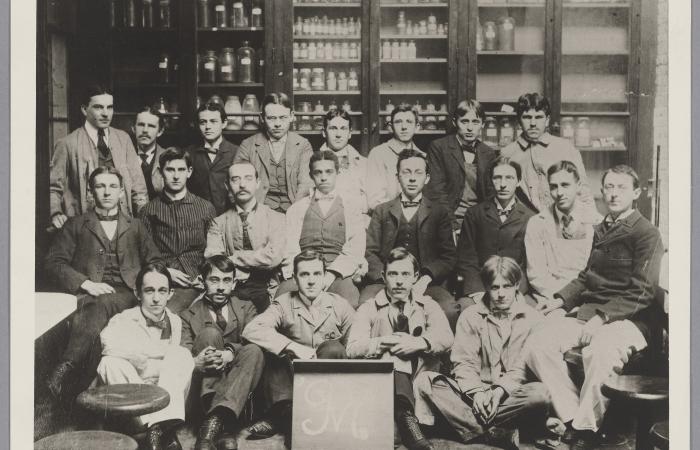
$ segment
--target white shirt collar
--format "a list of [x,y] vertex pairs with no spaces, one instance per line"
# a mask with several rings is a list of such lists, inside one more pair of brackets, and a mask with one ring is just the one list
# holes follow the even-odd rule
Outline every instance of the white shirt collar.
[[405,201],[421,202],[423,196],[422,193],[418,194],[415,199],[411,200],[408,199],[403,192],[401,192],[400,197],[400,201],[404,202]]
[[335,198],[337,194],[335,189],[328,193],[329,194],[324,194],[319,190],[315,188],[314,189],[314,199],[317,199],[322,196],[331,196],[329,197]]
[[[630,208],[630,209],[620,214],[613,222],[617,222],[623,220],[631,215],[635,210],[635,208]],[[609,213],[606,218],[608,218],[612,220],[612,217]]]
[[145,151],[142,151],[139,147],[138,152],[140,154],[146,154],[150,158],[155,152],[157,144],[154,142],[151,146],[150,148]]
[[253,198],[247,208],[242,208],[241,206],[236,203],[235,206],[236,210],[239,214],[242,212],[247,212],[249,213],[256,209],[257,203],[257,199]]
[[[574,219],[576,219],[578,215],[578,213],[577,202],[575,201],[573,206],[572,209],[568,215],[569,216]],[[556,216],[557,219],[560,223],[563,216],[567,214],[561,211],[554,204],[554,209]]]
[[508,210],[512,209],[514,207],[516,200],[515,195],[511,200],[506,206],[505,208],[501,206],[501,205],[497,198],[494,197],[494,200],[499,211]]
[[210,148],[218,150],[223,140],[223,136],[221,136],[212,144],[208,143],[210,142],[205,141],[204,146],[204,148]]
[[[98,129],[88,121],[86,119],[84,127],[89,137],[96,146],[98,142]],[[104,129],[105,134],[104,137],[106,143],[109,143],[109,127]]]

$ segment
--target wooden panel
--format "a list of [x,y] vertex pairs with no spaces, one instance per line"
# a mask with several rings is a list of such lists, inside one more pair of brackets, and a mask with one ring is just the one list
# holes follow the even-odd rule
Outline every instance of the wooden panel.
[[[363,28],[363,49],[367,44],[369,56],[367,59],[369,64],[370,93],[368,117],[369,129],[368,149],[362,149],[368,154],[371,149],[380,143],[380,132],[383,126],[382,117],[379,116],[380,104],[380,63],[381,49],[379,44],[380,40],[381,13],[380,8],[380,0],[375,0],[370,3],[370,7],[367,18],[363,21],[363,25],[369,22],[369,27]],[[367,12],[363,7],[363,13]]]
[[461,4],[460,18],[466,25],[462,39],[465,39],[468,44],[466,54],[466,65],[460,75],[465,76],[466,82],[466,92],[464,97],[475,99],[476,95],[477,61],[477,24],[479,11],[478,4],[478,0],[470,0],[466,3]]
[[[561,70],[562,58],[561,54],[562,44],[562,0],[548,0],[546,4],[546,14],[545,41],[546,45],[545,50],[545,95],[549,98],[552,111],[550,122],[556,124],[560,124],[561,102]],[[558,133],[558,125],[555,131]]]

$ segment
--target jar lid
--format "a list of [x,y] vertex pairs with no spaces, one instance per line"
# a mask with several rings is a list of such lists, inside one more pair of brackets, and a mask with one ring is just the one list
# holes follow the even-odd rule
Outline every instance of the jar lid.
[[319,73],[323,73],[324,71],[324,69],[322,68],[314,68],[313,67],[312,72],[316,74]]
[[302,68],[300,72],[302,73],[306,73],[310,74],[311,73],[311,69],[309,68]]
[[224,47],[226,48],[222,48],[222,52],[226,53],[227,52],[233,52],[234,50],[233,48],[229,47]]
[[515,22],[514,18],[507,16],[503,16],[499,18],[499,23],[510,22]]

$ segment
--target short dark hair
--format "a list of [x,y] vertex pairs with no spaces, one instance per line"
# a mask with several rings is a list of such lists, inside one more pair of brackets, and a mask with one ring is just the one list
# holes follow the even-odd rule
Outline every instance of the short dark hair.
[[526,93],[519,97],[515,108],[517,117],[519,119],[521,115],[531,109],[535,109],[537,111],[543,111],[547,117],[551,115],[551,108],[549,100],[539,93]]
[[636,189],[640,188],[639,177],[635,170],[631,167],[624,164],[620,164],[608,169],[604,172],[600,183],[604,186],[607,175],[611,173],[623,174],[627,175],[631,177],[633,181],[633,188]]
[[548,180],[556,173],[561,171],[565,171],[572,174],[577,182],[581,180],[580,179],[578,169],[575,164],[567,160],[562,160],[550,166],[547,171],[547,176]]
[[486,260],[480,271],[480,278],[485,288],[487,288],[493,284],[497,276],[501,276],[515,286],[518,286],[523,276],[523,271],[516,261],[512,258],[498,255],[493,255]]
[[287,94],[280,92],[273,92],[266,95],[263,99],[261,106],[261,113],[264,117],[265,111],[265,107],[269,104],[278,104],[283,106],[293,111],[291,100]]
[[123,178],[119,171],[115,167],[109,166],[99,166],[91,173],[89,178],[88,183],[90,190],[94,190],[94,185],[96,177],[103,174],[108,174],[117,176],[119,180],[120,186],[123,187]]
[[232,163],[228,170],[229,176],[230,179],[231,168],[235,166],[239,166],[246,165],[253,167],[254,169],[256,179],[260,178],[259,177],[258,171],[254,164],[249,161],[245,161],[241,160],[243,161],[237,161]]
[[408,159],[413,158],[418,158],[423,160],[425,164],[426,172],[428,175],[430,172],[429,166],[425,154],[417,150],[410,148],[406,148],[400,152],[398,157],[396,169],[398,174],[400,171],[400,166],[402,162]]
[[339,162],[338,158],[333,151],[329,150],[325,150],[321,151],[313,152],[309,162],[309,171],[312,172],[314,164],[319,161],[333,161],[337,173],[339,170]]
[[392,111],[390,116],[392,125],[396,114],[404,112],[412,112],[416,119],[417,124],[419,120],[419,112],[413,106],[409,104],[404,102],[396,106]]
[[296,275],[298,268],[298,266],[301,262],[318,260],[322,262],[324,273],[326,269],[326,263],[324,259],[322,254],[318,251],[309,249],[310,250],[305,250],[296,255],[293,260],[293,271]]
[[494,160],[489,168],[489,178],[493,178],[493,174],[496,167],[506,165],[513,167],[516,172],[517,178],[519,182],[522,177],[522,171],[521,167],[517,162],[513,161],[510,157],[501,155]]
[[85,106],[89,105],[91,98],[95,96],[102,95],[113,95],[112,90],[104,84],[96,83],[87,86],[83,91],[80,101],[81,106]]
[[199,113],[206,111],[219,112],[223,124],[225,125],[227,121],[227,114],[222,104],[215,102],[209,101],[202,104],[197,108],[196,116],[199,121]]
[[136,113],[136,118],[140,114],[146,112],[150,113],[158,118],[159,130],[165,130],[165,119],[162,113],[154,106],[145,105],[141,109],[141,110]]
[[167,163],[174,160],[184,160],[188,168],[192,168],[192,163],[191,158],[188,152],[182,149],[174,147],[166,148],[159,158],[159,163],[161,172],[162,172]]
[[337,117],[339,117],[347,121],[348,121],[348,125],[349,129],[352,129],[352,121],[349,112],[342,108],[336,108],[328,111],[325,115],[323,119],[323,130],[326,130],[330,121]]
[[390,251],[384,263],[383,270],[386,272],[388,265],[396,261],[408,259],[411,261],[415,272],[420,272],[420,267],[417,258],[404,247],[396,247]]
[[203,279],[206,279],[211,272],[216,268],[222,272],[227,273],[233,273],[235,277],[235,266],[233,262],[226,256],[222,254],[218,254],[209,257],[204,260],[199,267],[199,272]]
[[487,118],[482,104],[476,100],[472,99],[466,99],[459,102],[456,108],[453,113],[452,117],[455,121],[467,114],[468,112],[473,111],[479,119],[480,118],[483,122]]
[[166,277],[168,281],[168,287],[172,289],[173,283],[172,278],[165,264],[158,262],[154,263],[150,263],[143,266],[137,275],[135,283],[137,293],[140,293],[143,286],[143,280],[146,274],[151,272],[158,273]]

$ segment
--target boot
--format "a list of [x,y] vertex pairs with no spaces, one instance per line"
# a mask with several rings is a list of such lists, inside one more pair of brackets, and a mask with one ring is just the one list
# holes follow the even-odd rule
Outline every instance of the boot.
[[182,450],[181,444],[177,436],[176,430],[171,430],[166,436],[163,441],[163,450]]
[[56,366],[47,381],[47,388],[55,400],[61,400],[64,393],[64,384],[69,374],[70,375],[74,368],[73,364],[69,361],[63,361]]
[[199,429],[198,435],[195,446],[195,450],[216,450],[216,442],[222,428],[222,420],[220,416],[216,414],[210,414],[205,420]]
[[247,439],[254,440],[265,439],[271,437],[276,434],[278,430],[272,421],[264,419],[255,423],[247,428],[249,435]]
[[159,424],[154,424],[156,425],[152,425],[148,428],[146,440],[146,450],[163,450],[163,431]]
[[485,438],[487,444],[490,445],[508,450],[519,450],[519,429],[509,429],[497,427],[493,427],[487,430]]
[[402,444],[410,450],[433,450],[432,446],[421,430],[417,417],[412,412],[404,411],[399,414],[396,420]]

